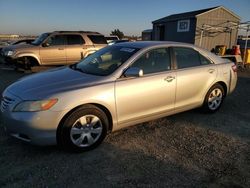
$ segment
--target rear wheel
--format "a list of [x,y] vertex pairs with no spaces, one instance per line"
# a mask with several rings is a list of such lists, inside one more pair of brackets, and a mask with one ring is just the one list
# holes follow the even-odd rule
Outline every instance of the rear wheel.
[[93,149],[97,147],[105,138],[107,133],[108,121],[106,114],[100,109],[95,106],[91,105],[87,105],[72,112],[61,125],[58,130],[57,138],[58,142],[64,149],[71,150],[79,152]]
[[217,111],[221,106],[223,102],[224,98],[224,91],[223,87],[219,84],[215,84],[215,85],[211,87],[206,95],[203,105],[203,110],[206,112],[212,113]]

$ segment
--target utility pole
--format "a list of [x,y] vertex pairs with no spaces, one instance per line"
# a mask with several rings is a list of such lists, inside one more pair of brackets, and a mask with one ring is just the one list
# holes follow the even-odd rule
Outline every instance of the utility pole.
[[244,52],[243,65],[245,65],[246,61],[246,56],[248,41],[248,32],[250,29],[250,25],[248,24],[246,32],[246,38],[245,45]]
[[204,33],[203,28],[201,31],[200,42],[199,46],[201,47],[202,43],[203,31]]
[[202,26],[200,39],[199,44],[200,48],[202,44],[203,33],[204,31],[203,27],[204,29],[204,23]]

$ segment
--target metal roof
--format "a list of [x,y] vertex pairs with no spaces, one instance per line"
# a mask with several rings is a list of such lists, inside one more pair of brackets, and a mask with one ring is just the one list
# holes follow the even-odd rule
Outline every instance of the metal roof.
[[154,30],[152,29],[148,29],[141,32],[145,33],[150,33]]
[[218,8],[221,8],[225,10],[237,18],[240,19],[239,16],[238,16],[229,10],[222,6],[215,6],[217,7],[213,7],[205,9],[204,9],[188,12],[177,14],[173,14],[162,18],[154,21],[152,22],[153,24],[165,22],[177,20],[191,18],[193,18],[197,16],[208,12]]

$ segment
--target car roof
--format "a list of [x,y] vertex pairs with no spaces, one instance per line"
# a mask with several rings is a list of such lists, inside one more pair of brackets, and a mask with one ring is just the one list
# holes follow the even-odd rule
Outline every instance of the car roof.
[[155,46],[168,45],[168,46],[175,45],[180,45],[193,47],[193,45],[191,44],[182,43],[169,41],[137,41],[135,42],[126,42],[115,44],[117,45],[126,47],[143,48],[151,47]]
[[137,48],[142,49],[154,47],[170,46],[179,47],[186,47],[193,48],[197,50],[204,55],[210,59],[214,62],[218,63],[222,63],[226,61],[225,60],[212,53],[207,50],[192,44],[184,43],[169,41],[139,41],[135,42],[129,42],[117,43],[113,45],[119,46],[131,48]]

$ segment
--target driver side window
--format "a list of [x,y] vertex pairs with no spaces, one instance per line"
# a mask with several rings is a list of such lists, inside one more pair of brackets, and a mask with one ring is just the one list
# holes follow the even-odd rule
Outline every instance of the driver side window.
[[148,74],[166,71],[171,69],[171,63],[170,59],[169,50],[168,48],[157,48],[159,49],[154,49],[145,53],[130,66],[133,67],[139,68],[143,70],[143,74]]
[[47,41],[47,42],[49,45],[50,46],[64,45],[65,43],[65,37],[62,35],[53,35],[55,36],[51,36]]

